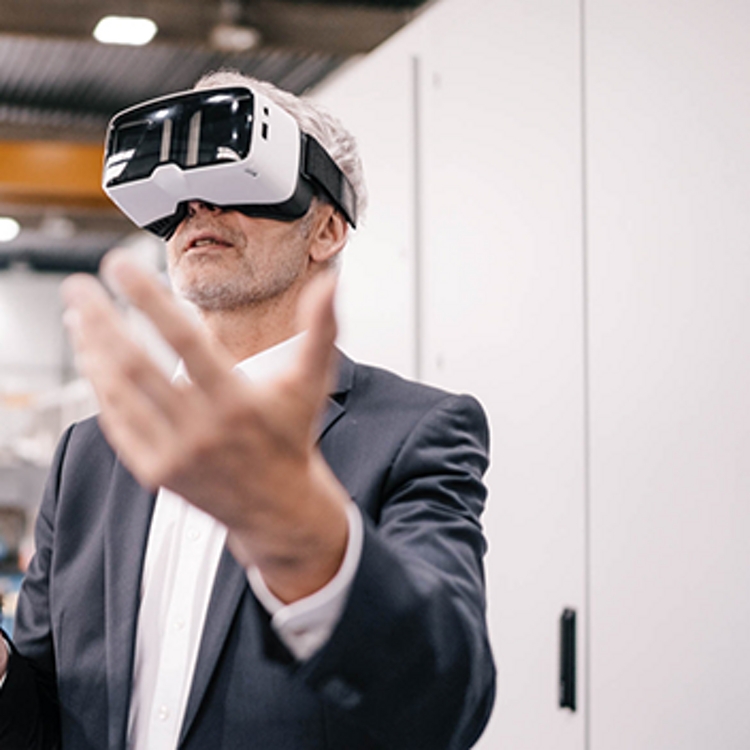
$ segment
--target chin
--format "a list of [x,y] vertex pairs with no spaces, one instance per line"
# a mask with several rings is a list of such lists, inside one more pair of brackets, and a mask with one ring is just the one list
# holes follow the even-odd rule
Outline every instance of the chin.
[[175,284],[175,288],[179,294],[203,312],[229,311],[252,304],[256,296],[252,289],[248,289],[244,284],[238,282],[236,275],[229,277],[225,275],[220,279],[210,279],[203,276],[192,284],[185,280],[180,280]]

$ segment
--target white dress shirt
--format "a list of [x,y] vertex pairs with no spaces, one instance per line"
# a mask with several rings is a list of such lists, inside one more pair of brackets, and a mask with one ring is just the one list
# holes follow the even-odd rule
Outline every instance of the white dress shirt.
[[[128,730],[128,750],[172,750],[176,748],[189,694],[212,589],[227,532],[223,525],[176,494],[162,488],[158,492],[148,540],[141,586],[141,602],[137,627],[132,691]],[[344,560],[336,576],[325,587],[309,596],[287,605],[277,599],[265,584],[258,568],[247,570],[248,581],[258,599],[272,617],[271,623],[281,640],[299,660],[306,660],[328,640],[339,618],[360,559],[362,547],[362,518],[352,502],[347,509],[349,536]],[[255,383],[271,377],[285,368],[295,353],[300,337],[296,337],[240,363],[236,368]]]

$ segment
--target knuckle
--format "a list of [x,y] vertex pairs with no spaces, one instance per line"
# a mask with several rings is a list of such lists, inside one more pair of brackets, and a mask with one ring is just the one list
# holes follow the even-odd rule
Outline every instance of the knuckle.
[[170,332],[171,345],[179,352],[188,351],[195,347],[198,339],[197,334],[191,327],[185,326],[174,326]]
[[147,366],[147,360],[145,354],[141,351],[133,347],[127,347],[121,350],[117,365],[121,375],[128,380],[137,382],[145,373]]
[[253,400],[248,398],[242,387],[238,388],[233,377],[228,379],[213,392],[208,403],[212,418],[217,424],[224,428],[229,429],[235,428],[240,425],[245,417],[254,415],[254,407]]
[[[101,405],[105,410],[108,408],[116,408],[119,402],[120,389],[116,388],[113,382],[104,382],[99,384],[98,383],[97,394]],[[105,412],[102,416],[103,421],[108,416]]]
[[232,431],[241,429],[248,421],[253,419],[255,415],[252,408],[233,400],[225,398],[218,398],[216,404],[216,417],[218,422],[225,430]]
[[219,434],[212,423],[203,423],[197,426],[184,436],[182,449],[179,456],[174,462],[183,461],[188,464],[202,462],[212,455],[219,445]]

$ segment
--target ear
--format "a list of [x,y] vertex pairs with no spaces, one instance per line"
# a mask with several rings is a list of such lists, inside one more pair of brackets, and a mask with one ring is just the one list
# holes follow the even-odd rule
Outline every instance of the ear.
[[332,205],[322,202],[317,208],[318,215],[314,224],[310,242],[309,255],[312,262],[324,264],[332,260],[344,247],[348,238],[348,224],[340,212],[336,211]]

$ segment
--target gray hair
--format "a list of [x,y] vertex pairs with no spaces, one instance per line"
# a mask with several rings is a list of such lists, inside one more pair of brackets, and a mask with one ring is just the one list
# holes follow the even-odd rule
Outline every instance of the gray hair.
[[246,85],[257,90],[288,112],[296,121],[302,131],[311,135],[323,146],[351,183],[357,200],[357,213],[360,221],[364,215],[367,204],[367,195],[362,166],[355,139],[339,120],[316,102],[307,97],[298,97],[291,93],[283,90],[266,81],[259,80],[231,69],[223,69],[203,75],[197,82],[194,88],[199,89],[223,86]]

